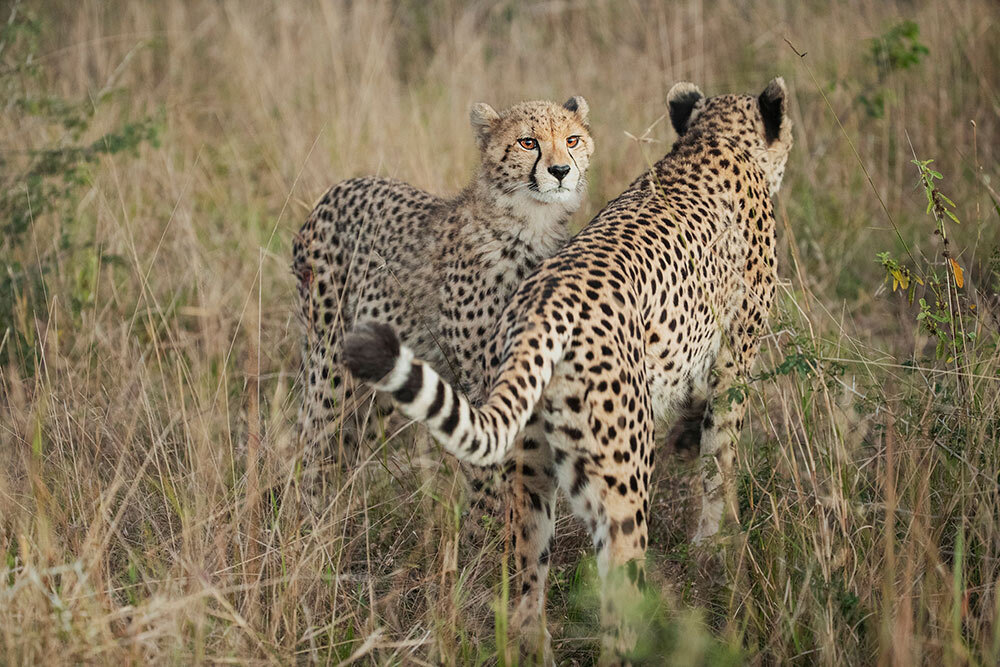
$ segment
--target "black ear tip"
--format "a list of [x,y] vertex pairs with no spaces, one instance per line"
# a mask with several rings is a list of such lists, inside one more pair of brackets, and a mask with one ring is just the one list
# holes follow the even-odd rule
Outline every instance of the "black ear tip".
[[689,82],[678,82],[670,90],[667,96],[668,110],[672,124],[679,136],[684,134],[690,121],[694,108],[704,96],[700,89],[694,84]]
[[773,102],[783,101],[787,95],[787,89],[783,77],[776,77],[770,81],[762,93],[761,98]]
[[586,100],[581,96],[577,95],[569,98],[563,105],[563,108],[569,111],[578,114],[585,122],[589,111],[589,106]]
[[785,83],[783,77],[775,77],[767,86],[758,98],[759,107],[764,126],[766,142],[770,144],[779,138],[782,124],[785,116],[785,106],[787,94]]
[[698,86],[690,82],[678,82],[672,86],[667,96],[668,103],[672,106],[677,105],[689,105],[704,97],[703,93]]
[[684,110],[690,110],[701,98],[700,94],[693,92],[688,92],[671,99],[669,103],[671,109]]

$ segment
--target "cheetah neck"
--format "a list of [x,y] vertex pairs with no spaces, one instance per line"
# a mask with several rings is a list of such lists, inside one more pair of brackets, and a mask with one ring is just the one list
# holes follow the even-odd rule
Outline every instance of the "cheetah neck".
[[542,256],[551,255],[563,245],[569,235],[567,226],[569,219],[581,203],[582,195],[565,202],[543,203],[533,198],[526,188],[511,193],[505,192],[481,177],[466,191],[467,202],[476,209],[475,218],[482,221],[486,229],[499,239],[517,240],[527,245]]

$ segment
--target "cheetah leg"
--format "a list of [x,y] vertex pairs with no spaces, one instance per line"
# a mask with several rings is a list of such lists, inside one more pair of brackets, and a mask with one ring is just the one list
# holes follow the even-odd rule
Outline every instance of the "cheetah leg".
[[343,435],[344,444],[349,446],[353,441],[349,433],[350,429],[341,429],[345,417],[344,412],[351,395],[348,385],[352,382],[340,365],[334,361],[329,346],[317,345],[310,355],[305,373],[306,383],[305,396],[299,415],[299,449],[302,453],[302,484],[307,505],[315,512],[323,513],[332,491],[330,469],[331,462],[337,457]]
[[[459,468],[467,483],[468,497],[468,518],[463,524],[463,532],[480,542],[486,538],[489,526],[505,525],[504,519],[510,490],[509,483],[501,465],[482,466],[460,461]],[[462,383],[462,392],[471,399],[475,405],[481,405],[484,399],[485,386],[481,384],[473,386],[467,383]],[[474,370],[462,368],[459,373],[460,377],[468,377],[473,374]],[[511,451],[517,451],[520,445],[516,442]],[[456,322],[451,325],[459,329],[462,323]]]
[[329,503],[336,461],[341,458],[347,460],[352,459],[363,432],[359,425],[353,388],[355,383],[341,364],[341,344],[345,331],[339,299],[345,288],[338,272],[330,271],[307,272],[307,281],[300,277],[299,288],[300,305],[306,325],[306,348],[303,366],[305,386],[303,402],[299,412],[298,450],[302,457],[302,474],[301,481],[306,509],[321,515]]
[[[599,665],[629,664],[626,656],[634,650],[638,637],[640,603],[645,586],[644,562],[648,538],[648,523],[646,519],[649,503],[648,479],[652,469],[653,432],[651,424],[638,424],[635,433],[625,433],[605,447],[608,455],[599,467],[589,463],[590,455],[584,454],[560,467],[560,480],[564,487],[569,482],[569,493],[574,511],[590,529],[597,557],[598,572],[602,581],[601,597],[602,648]],[[625,450],[630,453],[629,461],[624,461],[622,454]],[[629,446],[633,441],[638,445],[634,452]]]
[[555,664],[551,649],[551,637],[545,625],[544,610],[547,588],[546,584],[554,533],[554,508],[557,485],[550,448],[538,423],[529,423],[525,430],[523,442],[515,451],[508,467],[509,521],[516,573],[512,583],[519,596],[511,624],[521,639],[521,650],[529,657],[541,658],[540,662],[548,665]]
[[[638,639],[637,618],[645,585],[645,552],[648,536],[643,508],[648,506],[646,489],[640,485],[639,492],[624,498],[615,491],[609,491],[602,511],[597,514],[592,537],[597,555],[598,572],[601,579],[601,623],[602,627],[600,665],[629,664],[625,656],[634,650]],[[595,476],[590,483],[593,488],[604,484],[603,476]]]
[[732,519],[737,516],[732,472],[736,442],[742,428],[745,410],[745,402],[729,402],[720,394],[729,389],[740,376],[746,377],[750,364],[756,353],[756,344],[746,335],[735,336],[730,344],[724,343],[714,365],[712,376],[708,381],[708,399],[703,417],[700,450],[702,462],[701,483],[702,497],[701,510],[693,543],[697,545],[705,544],[718,533],[727,506]]
[[484,524],[495,525],[503,525],[506,494],[506,483],[501,477],[501,470],[499,466],[483,467],[461,462],[460,469],[468,484],[469,512],[467,519],[463,525],[463,530],[480,540],[487,534]]
[[[598,571],[602,579],[601,602],[602,643],[599,665],[630,664],[625,656],[634,650],[638,639],[637,616],[645,587],[645,549],[639,548],[639,539],[644,545],[647,538],[647,527],[645,523],[627,536],[619,528],[619,536],[608,540],[598,551],[597,559]],[[608,526],[627,525],[629,518],[618,520],[612,519]]]

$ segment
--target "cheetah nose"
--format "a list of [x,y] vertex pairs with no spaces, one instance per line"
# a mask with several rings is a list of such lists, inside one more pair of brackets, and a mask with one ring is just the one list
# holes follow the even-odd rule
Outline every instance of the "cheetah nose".
[[570,169],[569,165],[553,165],[548,167],[548,172],[557,178],[561,182],[568,173],[569,173]]

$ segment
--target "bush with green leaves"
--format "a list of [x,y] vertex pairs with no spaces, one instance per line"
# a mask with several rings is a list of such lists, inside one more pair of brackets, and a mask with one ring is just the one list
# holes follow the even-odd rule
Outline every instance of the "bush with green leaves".
[[858,95],[858,100],[870,118],[884,118],[886,111],[886,104],[889,99],[890,91],[885,86],[886,81],[891,74],[917,67],[929,53],[929,48],[919,41],[920,26],[912,20],[905,20],[893,26],[880,36],[869,40],[867,59],[876,69],[876,79],[865,84],[863,92]]
[[[126,93],[109,81],[102,89],[70,99],[51,93],[38,51],[41,28],[40,19],[17,3],[0,28],[0,95],[10,128],[32,127],[32,135],[49,137],[46,142],[19,148],[0,147],[0,294],[0,339],[7,339],[8,354],[27,374],[34,371],[35,322],[44,321],[48,306],[47,285],[57,266],[62,266],[67,289],[61,290],[74,317],[84,308],[93,304],[96,279],[101,266],[123,265],[123,258],[103,252],[94,239],[94,221],[78,211],[81,198],[94,181],[106,156],[120,154],[137,156],[143,144],[158,145],[164,119],[162,112],[133,121],[117,121],[113,129],[91,139],[93,125],[107,117],[116,118],[116,103]],[[45,229],[44,242],[36,232]]]

